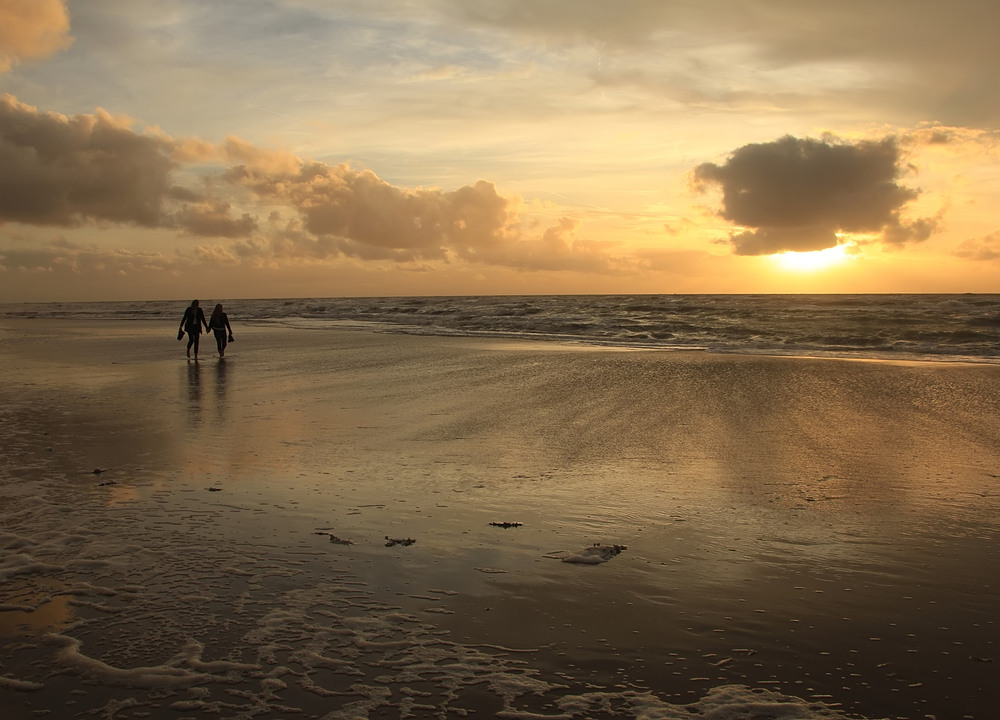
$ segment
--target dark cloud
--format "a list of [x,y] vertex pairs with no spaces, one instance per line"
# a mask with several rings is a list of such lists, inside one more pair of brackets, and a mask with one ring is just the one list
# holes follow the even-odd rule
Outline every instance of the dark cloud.
[[942,229],[941,217],[923,218],[908,222],[902,221],[886,226],[881,238],[884,243],[892,246],[901,247],[912,242],[923,242]]
[[73,226],[90,219],[152,227],[160,225],[162,201],[169,188],[168,178],[172,167],[169,141],[155,136],[136,134],[126,123],[100,111],[92,115],[65,116],[53,113],[42,113],[6,94],[0,98],[0,221],[16,221],[29,224]]
[[821,250],[835,246],[839,243],[835,232],[827,227],[818,226],[808,227],[804,226],[788,228],[763,228],[731,234],[728,239],[737,255],[762,255],[789,250],[804,252]]
[[200,203],[203,199],[202,193],[186,188],[179,186],[172,186],[168,191],[168,197],[171,199],[186,202]]
[[17,222],[34,225],[71,227],[93,222],[133,225],[150,228],[179,228],[190,234],[221,237],[243,237],[251,233],[257,224],[248,214],[233,217],[230,204],[173,183],[172,176],[177,167],[178,144],[158,133],[140,133],[132,129],[130,120],[113,117],[104,111],[72,116],[41,112],[7,95],[0,97],[0,223]]
[[234,238],[250,236],[258,226],[256,222],[247,212],[238,218],[232,217],[230,203],[215,199],[185,206],[173,215],[174,222],[188,233],[201,236]]
[[918,191],[899,185],[901,154],[894,138],[851,143],[828,139],[822,141],[788,136],[773,142],[746,145],[734,151],[724,164],[705,163],[695,168],[693,176],[696,189],[718,186],[722,191],[721,217],[747,230],[732,233],[729,240],[737,254],[756,255],[787,251],[812,251],[836,246],[838,232],[877,234],[883,242],[897,246],[926,239],[937,227],[937,221],[928,218],[906,223],[900,217],[901,209],[918,195]]

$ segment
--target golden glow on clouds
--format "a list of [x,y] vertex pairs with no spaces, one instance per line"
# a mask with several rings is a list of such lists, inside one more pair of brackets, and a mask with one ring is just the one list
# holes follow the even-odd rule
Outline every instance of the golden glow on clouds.
[[993,92],[1000,65],[991,33],[1000,19],[1000,4],[980,3],[974,12],[959,12],[934,0],[911,0],[905,14],[861,0],[819,5],[787,1],[655,3],[639,0],[573,2],[421,0],[205,2],[201,0],[0,0],[0,187],[0,300],[184,298],[208,282],[217,296],[674,292],[1000,292],[1000,96]]
[[800,273],[813,273],[841,265],[853,259],[853,255],[849,254],[847,245],[842,244],[834,247],[816,251],[806,252],[799,252],[789,251],[768,256],[776,265],[783,270]]
[[6,71],[25,60],[47,57],[69,47],[74,40],[69,36],[70,22],[68,11],[61,0],[1,0],[0,5],[0,72]]

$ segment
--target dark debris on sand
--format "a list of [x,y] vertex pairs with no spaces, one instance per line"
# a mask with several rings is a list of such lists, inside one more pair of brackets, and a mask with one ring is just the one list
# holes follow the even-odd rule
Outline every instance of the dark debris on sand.
[[342,545],[349,546],[355,544],[349,539],[343,539],[334,534],[330,532],[324,531],[317,531],[313,534],[327,536],[329,537],[329,542]]
[[399,539],[390,538],[389,536],[385,536],[386,541],[385,547],[391,547],[396,545],[409,546],[415,543],[417,541],[411,538]]

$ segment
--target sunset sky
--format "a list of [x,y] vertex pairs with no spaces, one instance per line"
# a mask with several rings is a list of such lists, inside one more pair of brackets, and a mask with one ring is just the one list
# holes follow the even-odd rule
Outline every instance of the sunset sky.
[[484,294],[797,292],[1000,292],[1000,5],[993,0],[844,0],[828,3],[774,0],[0,0],[0,301]]

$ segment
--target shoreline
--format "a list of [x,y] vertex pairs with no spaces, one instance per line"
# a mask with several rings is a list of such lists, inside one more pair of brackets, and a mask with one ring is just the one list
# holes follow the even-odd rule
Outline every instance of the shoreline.
[[[301,298],[224,300],[237,310],[241,322],[283,323],[297,327],[353,326],[368,329],[373,325],[416,333],[467,336],[569,340],[650,348],[702,348],[711,352],[927,360],[950,360],[997,363],[1000,343],[997,296],[909,294],[884,296],[772,295],[673,295],[454,297]],[[0,307],[0,317],[17,317],[33,313],[39,317],[72,317],[82,319],[133,320],[138,318],[170,323],[187,302],[146,301],[133,303],[121,302],[61,303],[29,308]]]
[[[510,346],[500,341],[345,331],[321,332],[238,325],[228,359],[187,363],[170,326],[34,321],[0,321],[0,351],[11,378],[1,392],[8,469],[0,479],[5,506],[0,572],[21,588],[7,604],[39,609],[0,611],[4,626],[66,613],[50,633],[85,640],[77,655],[67,640],[1,633],[5,675],[27,682],[52,683],[22,658],[62,652],[71,677],[97,671],[80,656],[121,668],[158,667],[193,640],[204,645],[202,662],[267,665],[260,653],[281,604],[298,607],[295,623],[319,623],[307,606],[323,598],[364,598],[337,610],[341,618],[371,609],[372,623],[424,649],[438,631],[463,647],[490,647],[570,687],[647,688],[665,702],[696,702],[713,688],[734,685],[773,689],[872,717],[959,713],[986,718],[989,659],[996,657],[995,588],[987,581],[997,564],[1000,411],[993,391],[1000,369],[989,365],[850,363],[818,358],[645,352]],[[592,568],[558,561],[595,543],[627,545],[627,550]],[[384,602],[433,629],[429,636],[395,627]],[[297,666],[312,683],[338,684],[300,650]],[[159,644],[141,639],[135,615],[164,620]],[[416,539],[412,546],[385,547],[385,537]],[[98,672],[110,694],[130,693]],[[37,710],[41,695],[15,695]],[[355,543],[339,546],[325,532]],[[108,627],[122,637],[102,640]]]

